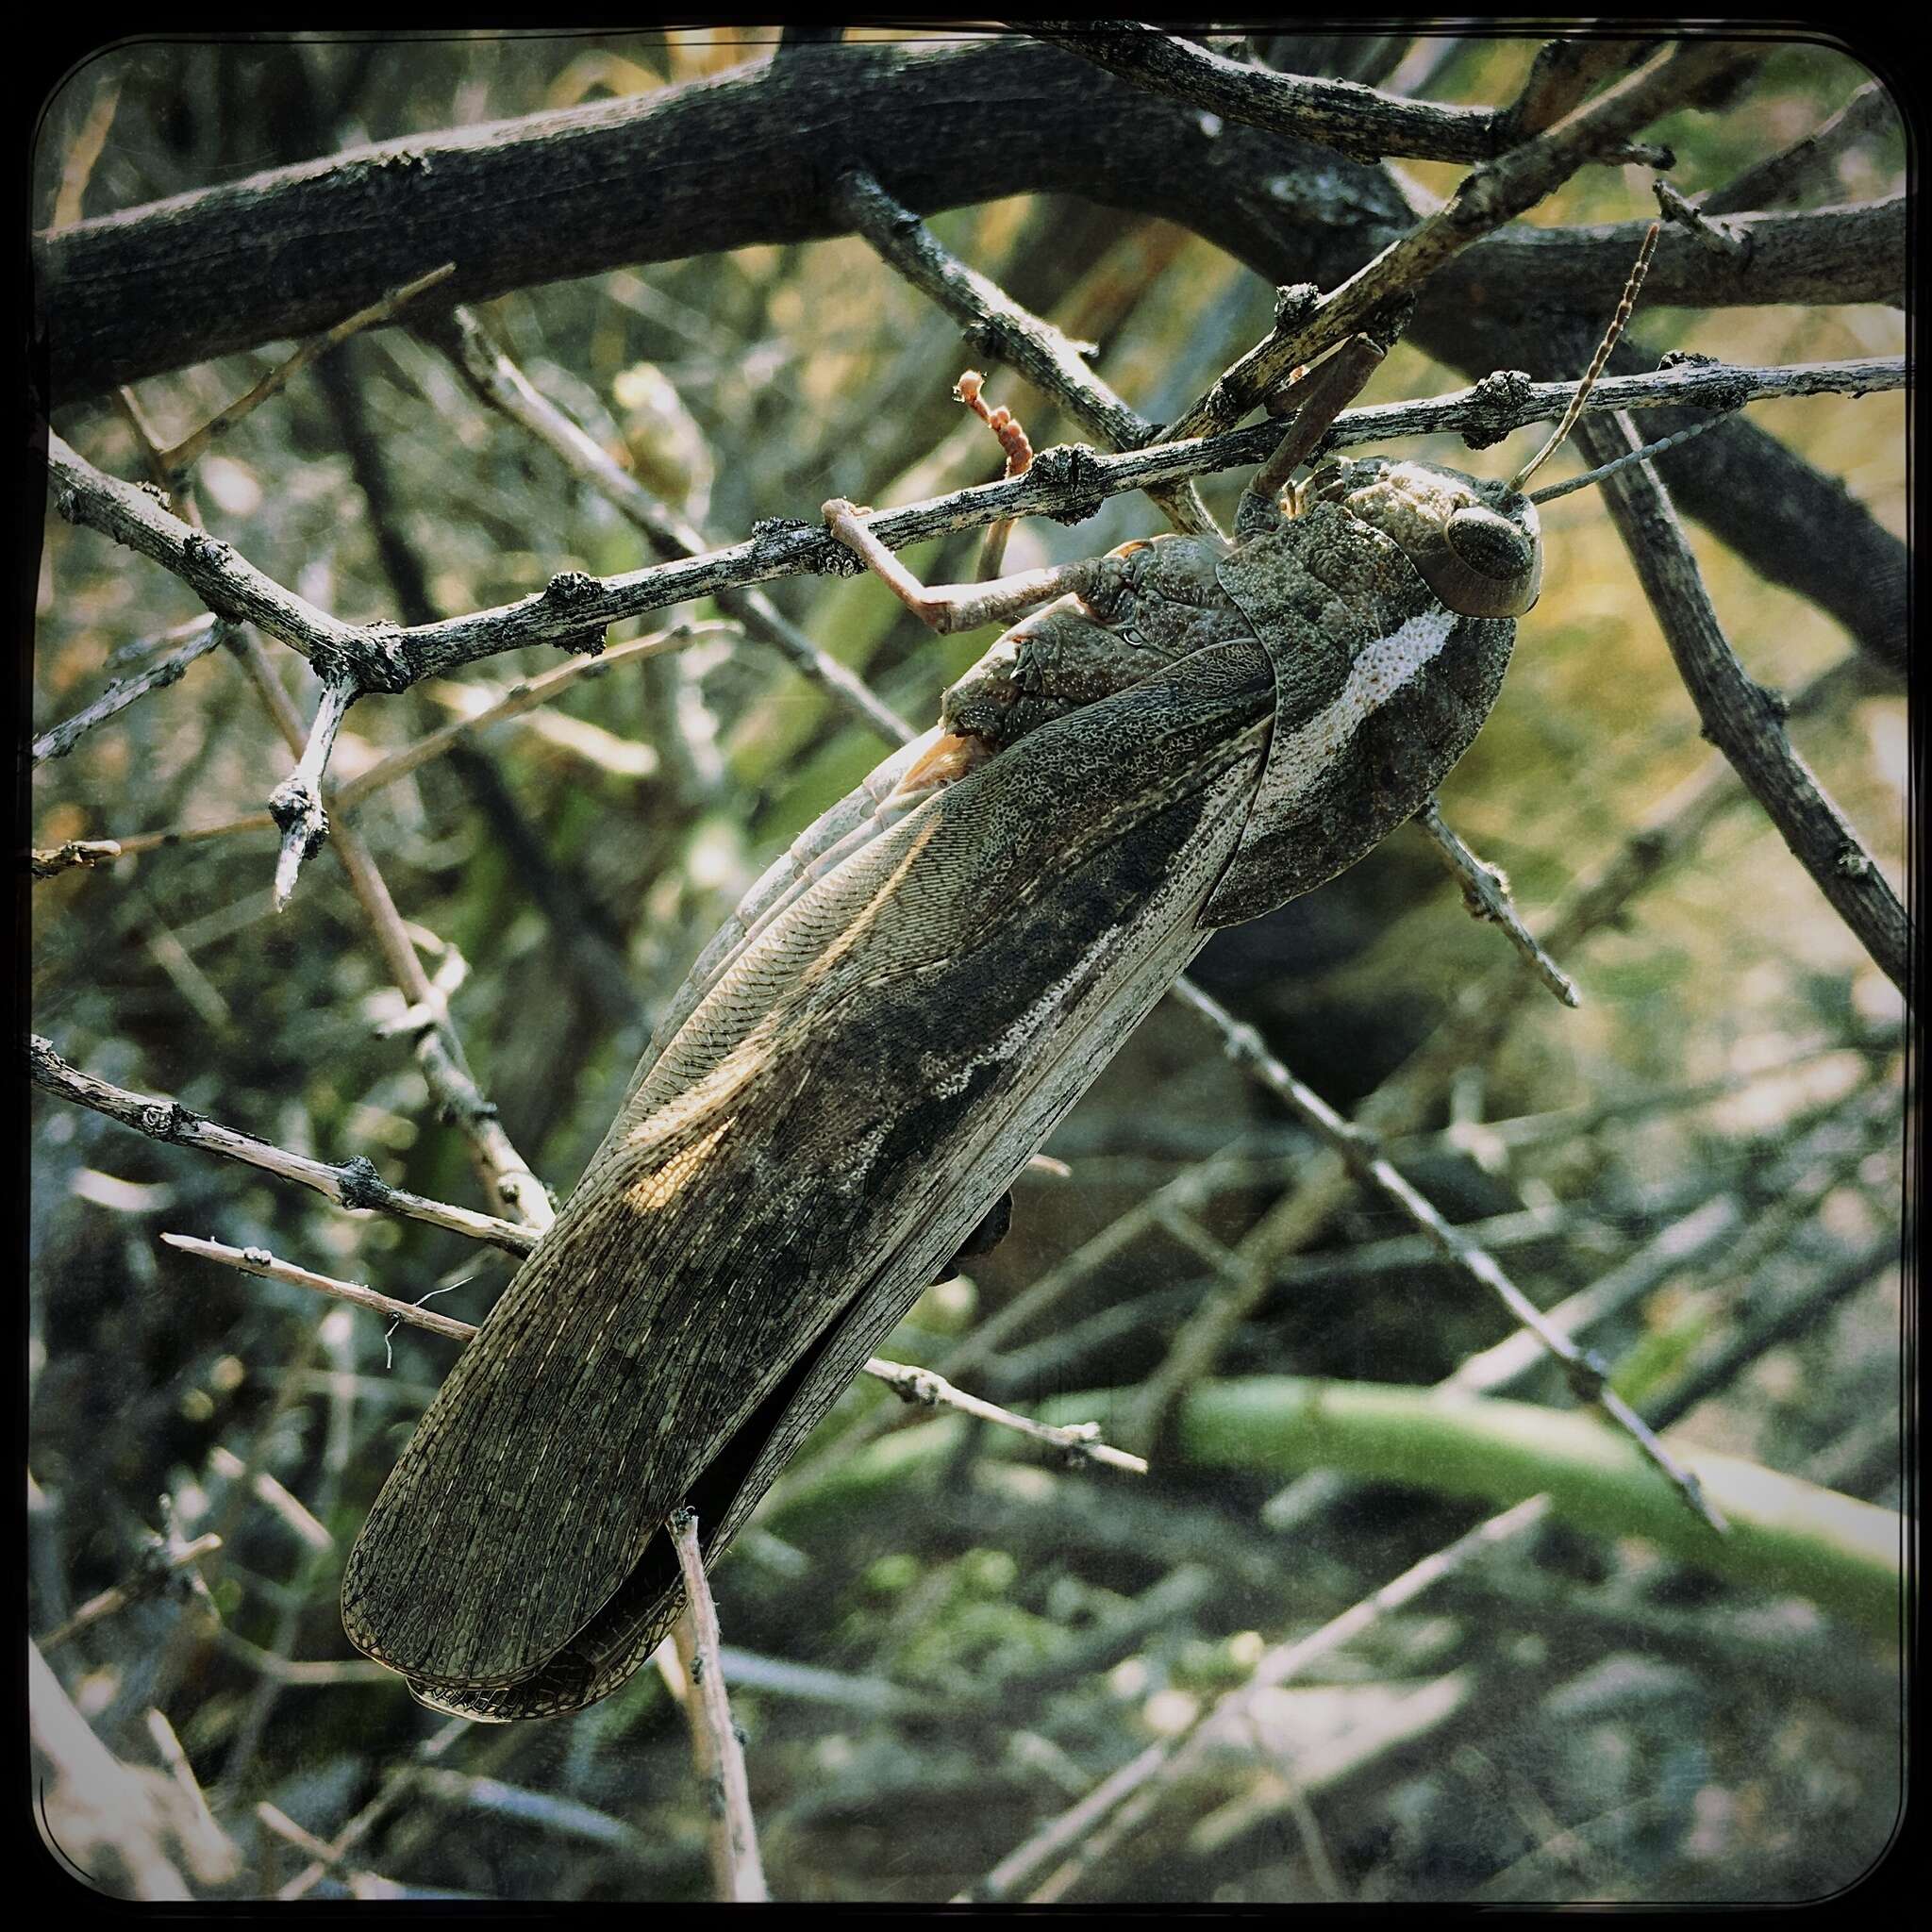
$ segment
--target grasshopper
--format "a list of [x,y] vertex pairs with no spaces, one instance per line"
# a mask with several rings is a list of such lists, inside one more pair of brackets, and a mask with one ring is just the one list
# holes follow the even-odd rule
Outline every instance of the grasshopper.
[[1289,482],[1380,355],[1357,339],[1296,384],[1303,407],[1240,503],[1235,537],[1163,535],[1068,565],[958,588],[920,586],[841,499],[824,507],[830,530],[936,629],[1011,624],[943,699],[937,726],[886,760],[757,883],[673,997],[618,1114],[579,1184],[444,1382],[379,1496],[348,1562],[341,1602],[348,1637],[433,1707],[491,1721],[567,1712],[608,1694],[656,1648],[682,1606],[667,1517],[686,1502],[697,1512],[708,1563],[724,1551],[790,1457],[928,1284],[999,1233],[1011,1182],[1122,1042],[1217,928],[1270,911],[1342,872],[1421,808],[1475,737],[1503,683],[1517,618],[1537,601],[1541,563],[1538,513],[1521,486],[1568,432],[1630,308],[1642,262],[1557,432],[1508,484],[1393,458],[1333,461]]

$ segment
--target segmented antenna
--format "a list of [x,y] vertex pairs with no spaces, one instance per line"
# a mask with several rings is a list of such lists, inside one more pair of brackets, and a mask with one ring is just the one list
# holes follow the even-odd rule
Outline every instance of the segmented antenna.
[[1567,439],[1580,417],[1587,399],[1630,318],[1660,231],[1660,222],[1651,222],[1614,315],[1582,379],[1554,434],[1510,480],[1507,488],[1518,491]]
[[1676,432],[1629,452],[1597,468],[1530,493],[1527,501],[1541,505],[1595,484],[1617,471],[1662,453],[1690,440],[1727,418],[1729,411],[1711,416]]

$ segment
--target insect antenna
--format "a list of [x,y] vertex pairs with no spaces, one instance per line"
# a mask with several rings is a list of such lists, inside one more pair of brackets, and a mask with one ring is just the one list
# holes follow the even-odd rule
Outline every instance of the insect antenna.
[[1555,433],[1509,481],[1508,489],[1518,491],[1568,438],[1581,415],[1586,401],[1629,320],[1657,240],[1661,224],[1654,221],[1649,226],[1613,317]]
[[1686,442],[1727,418],[1727,411],[1705,419],[1685,428],[1631,451],[1597,468],[1529,493],[1528,502],[1541,505],[1591,486],[1618,471]]

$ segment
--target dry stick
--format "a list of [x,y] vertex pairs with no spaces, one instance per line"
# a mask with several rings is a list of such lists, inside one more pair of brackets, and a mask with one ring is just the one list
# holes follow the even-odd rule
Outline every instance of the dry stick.
[[[996,283],[951,255],[915,214],[893,199],[867,171],[856,168],[841,176],[833,194],[836,207],[890,266],[960,324],[969,344],[999,358],[1095,432],[1108,448],[1118,451],[1140,447],[1155,440],[1156,427],[1118,395],[1088,364],[1074,343],[1054,325],[1013,301]],[[1151,492],[1176,529],[1196,534],[1216,529],[1191,481]],[[1010,476],[1031,466],[1021,462],[1008,472]]]
[[175,1102],[117,1087],[69,1064],[45,1039],[33,1035],[28,1043],[29,1073],[34,1084],[58,1097],[87,1107],[157,1140],[192,1147],[258,1168],[318,1191],[341,1208],[390,1212],[437,1225],[523,1256],[536,1244],[530,1228],[389,1186],[364,1156],[335,1165],[299,1155],[198,1115]]
[[195,660],[226,641],[233,628],[208,614],[178,628],[175,635],[188,634],[180,647],[134,676],[112,680],[97,699],[35,739],[31,752],[33,765],[67,756],[89,730],[113,717],[149,692],[168,687],[179,679]]
[[1607,39],[1574,39],[1546,41],[1538,50],[1523,87],[1500,117],[1508,135],[1508,144],[1547,128],[1577,108],[1592,90],[1621,70],[1628,70],[1641,49],[1641,42]]
[[396,750],[336,787],[333,802],[345,810],[448,751],[454,744],[495,724],[521,716],[553,701],[570,687],[606,675],[626,664],[680,652],[708,638],[743,636],[743,627],[736,621],[684,622],[662,631],[610,647],[595,658],[577,658],[511,686],[500,698]]
[[1237,1710],[1255,1690],[1281,1685],[1485,1554],[1523,1534],[1548,1514],[1548,1499],[1538,1494],[1488,1520],[1407,1571],[1310,1634],[1267,1652],[1246,1682],[1200,1713],[1180,1734],[1156,1742],[1020,1846],[955,1903],[991,1902],[1010,1897],[1052,1858],[1065,1858],[1031,1898],[1041,1903],[1059,1896],[1151,1811],[1161,1789],[1195,1757],[1208,1723]]
[[700,1777],[717,1799],[716,1827],[710,1838],[718,1896],[728,1902],[768,1902],[769,1896],[759,1857],[741,1739],[731,1717],[721,1659],[718,1621],[700,1549],[695,1510],[681,1505],[672,1515],[669,1525],[686,1591],[686,1605],[677,1627],[678,1646],[687,1679],[686,1708],[692,1731],[693,1753]]
[[261,1824],[302,1851],[311,1859],[331,1866],[338,1862],[338,1856],[333,1847],[306,1829],[267,1800],[261,1800],[253,1808],[255,1817]]
[[467,1341],[476,1333],[475,1324],[398,1302],[367,1287],[318,1274],[276,1258],[269,1250],[257,1246],[239,1248],[222,1242],[164,1231],[158,1238],[165,1244],[199,1257],[213,1260],[257,1276],[296,1285],[398,1319],[408,1319],[412,1324],[454,1340]]
[[[1905,910],[1863,844],[1790,744],[1784,725],[1785,701],[1751,679],[1724,636],[1673,506],[1659,480],[1643,465],[1613,473],[1604,483],[1610,512],[1709,740],[1722,750],[1833,908],[1896,987],[1907,991],[1911,928]],[[1580,424],[1577,435],[1592,462],[1607,462],[1633,448],[1638,439],[1625,422],[1609,419]]]
[[[467,1138],[481,1180],[499,1204],[513,1210],[525,1225],[540,1232],[554,1218],[546,1191],[515,1148],[474,1078],[448,1013],[446,999],[424,968],[415,944],[358,830],[344,824],[332,843],[379,950],[415,1024],[414,1055],[442,1112]],[[251,679],[286,741],[296,750],[301,744],[301,725],[258,640],[244,630],[237,647]]]
[[122,85],[120,78],[104,78],[98,85],[86,119],[76,133],[62,168],[50,225],[55,230],[82,220],[86,192],[112,127]]
[[172,1575],[223,1546],[223,1537],[208,1532],[187,1542],[158,1548],[148,1554],[128,1577],[92,1597],[76,1609],[70,1618],[38,1641],[42,1653],[53,1650],[91,1625],[120,1611],[128,1605],[153,1595],[166,1586]]
[[1747,234],[1735,225],[1707,214],[1660,176],[1651,183],[1662,218],[1690,236],[1721,265],[1740,268],[1749,260],[1750,243]]
[[1005,1426],[1058,1450],[1070,1465],[1094,1461],[1141,1475],[1149,1470],[1145,1459],[1099,1441],[1101,1426],[1097,1422],[1065,1426],[1045,1424],[1015,1414],[960,1390],[932,1371],[873,1357],[865,1363],[865,1373],[882,1381],[908,1404],[947,1407],[974,1418]]
[[[218,612],[246,618],[290,647],[357,676],[365,691],[386,693],[503,652],[542,642],[577,649],[609,625],[693,598],[806,572],[848,573],[853,559],[822,523],[776,523],[743,544],[608,578],[568,573],[521,602],[411,627],[365,629],[347,625],[310,605],[167,510],[147,491],[99,472],[56,434],[50,435],[48,467],[58,513],[148,556],[187,582]],[[965,489],[873,516],[866,525],[891,548],[1024,514],[1058,513],[1120,493],[1261,462],[1279,441],[1280,426],[1271,422],[1210,437],[1171,441],[1109,457],[1089,451],[1045,452],[1024,477]],[[1828,393],[1863,394],[1905,386],[1903,358],[1874,358],[1770,369],[1688,367],[1601,381],[1588,403],[1591,411],[1688,403],[1730,408],[1755,399]],[[1426,401],[1348,411],[1331,428],[1332,446],[1452,429],[1492,435],[1560,415],[1576,386],[1567,383],[1496,386],[1491,382]]]
[[123,846],[113,839],[68,841],[58,847],[31,849],[29,856],[30,875],[36,880],[51,877],[75,867],[91,868],[112,861],[122,856]]
[[455,270],[455,262],[447,262],[395,289],[322,334],[310,338],[249,390],[174,446],[158,452],[158,461],[169,478],[178,477],[197,462],[213,441],[278,392],[312,362],[357,333],[388,321],[415,297],[446,279]]
[[[473,315],[459,308],[450,320],[454,337],[442,330],[427,331],[479,398],[544,444],[581,480],[599,492],[646,537],[660,557],[684,560],[703,557],[707,548],[699,532],[654,498],[577,425],[539,392],[509,358],[489,341]],[[711,591],[721,607],[841,705],[892,742],[908,742],[917,734],[852,672],[833,658],[760,592],[720,585]]]
[[[145,1714],[145,1726],[158,1757],[194,1814],[196,1822],[211,1841],[228,1842],[212,1812],[191,1762],[171,1724],[161,1711],[151,1707]],[[230,1844],[230,1869],[227,1874],[232,1877],[236,1860]]]
[[1278,385],[1295,365],[1308,362],[1362,327],[1392,300],[1414,289],[1460,251],[1531,207],[1606,149],[1740,69],[1748,59],[1734,43],[1698,42],[1667,49],[1636,73],[1469,176],[1446,203],[1318,303],[1312,314],[1287,331],[1278,329],[1223,374],[1205,397],[1170,427],[1163,441],[1177,441],[1231,425]]
[[334,1538],[321,1519],[268,1471],[252,1468],[225,1445],[217,1443],[209,1452],[208,1467],[230,1482],[245,1482],[247,1491],[280,1519],[297,1540],[315,1552],[325,1554],[334,1547]]
[[1537,975],[1564,1005],[1574,1008],[1582,1004],[1574,981],[1558,967],[1524,924],[1514,904],[1505,873],[1476,857],[1441,817],[1437,801],[1431,796],[1412,821],[1424,831],[1462,884],[1466,907],[1474,917],[1499,924],[1510,941],[1529,963]]
[[[1070,1465],[1092,1462],[1144,1474],[1148,1465],[1141,1459],[1099,1441],[1100,1424],[1055,1425],[1018,1414],[958,1389],[931,1371],[874,1357],[867,1361],[862,1372],[884,1383],[908,1404],[942,1407],[1006,1428],[1059,1451]],[[159,1239],[169,1246],[256,1276],[308,1289],[466,1344],[478,1333],[478,1325],[393,1298],[362,1285],[325,1275],[283,1260],[261,1247],[240,1248],[216,1241],[165,1232]]]

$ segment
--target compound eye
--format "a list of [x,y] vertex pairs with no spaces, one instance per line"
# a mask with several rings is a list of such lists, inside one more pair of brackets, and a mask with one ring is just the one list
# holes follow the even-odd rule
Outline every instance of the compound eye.
[[1467,506],[1457,508],[1448,519],[1444,535],[1450,548],[1459,560],[1484,576],[1500,582],[1521,579],[1529,573],[1535,561],[1536,549],[1530,539],[1510,520],[1486,507]]

